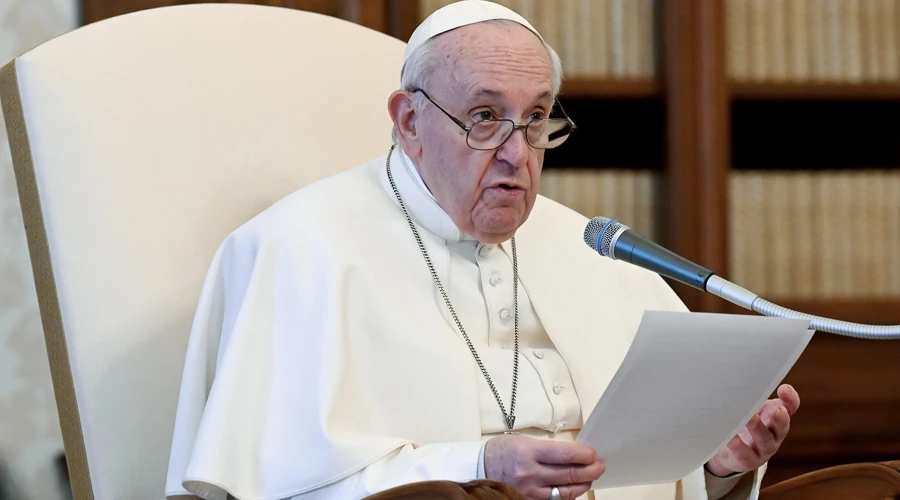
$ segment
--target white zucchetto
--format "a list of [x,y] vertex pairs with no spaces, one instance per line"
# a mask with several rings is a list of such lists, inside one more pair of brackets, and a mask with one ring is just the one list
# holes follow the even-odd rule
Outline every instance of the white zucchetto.
[[442,33],[464,26],[480,22],[492,20],[509,20],[520,24],[535,33],[539,38],[543,39],[534,27],[525,19],[511,9],[493,2],[482,0],[461,0],[448,5],[437,10],[420,23],[409,39],[404,56],[404,65],[411,54],[420,46],[428,40]]

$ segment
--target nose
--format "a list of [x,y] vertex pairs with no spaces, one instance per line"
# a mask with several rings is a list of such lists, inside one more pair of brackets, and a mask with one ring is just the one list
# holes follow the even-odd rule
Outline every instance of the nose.
[[525,134],[525,129],[515,129],[510,136],[498,149],[497,154],[497,159],[507,162],[517,168],[525,167],[531,148],[527,141]]

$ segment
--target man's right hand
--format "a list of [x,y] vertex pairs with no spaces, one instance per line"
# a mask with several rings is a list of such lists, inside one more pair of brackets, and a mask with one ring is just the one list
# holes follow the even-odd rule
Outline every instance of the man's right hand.
[[504,435],[487,440],[484,451],[484,466],[487,479],[504,482],[513,486],[527,498],[537,500],[549,500],[553,486],[558,488],[563,499],[572,500],[588,491],[592,482],[603,474],[605,467],[592,448],[578,443],[546,441],[515,435]]

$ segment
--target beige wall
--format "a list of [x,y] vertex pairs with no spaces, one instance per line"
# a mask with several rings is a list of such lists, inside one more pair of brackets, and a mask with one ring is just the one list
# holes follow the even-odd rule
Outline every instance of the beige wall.
[[[64,499],[54,464],[55,456],[62,451],[62,443],[44,343],[5,128],[0,119],[0,463],[6,470],[1,479],[0,492],[6,488],[13,499]],[[77,0],[0,0],[0,65],[46,40],[75,28],[77,16]]]

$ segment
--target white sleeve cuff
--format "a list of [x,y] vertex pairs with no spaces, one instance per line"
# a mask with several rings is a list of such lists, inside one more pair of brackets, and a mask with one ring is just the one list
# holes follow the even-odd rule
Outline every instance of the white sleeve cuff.
[[481,446],[478,458],[477,464],[477,468],[476,479],[486,479],[486,476],[484,462],[484,453],[487,441],[485,441]]

